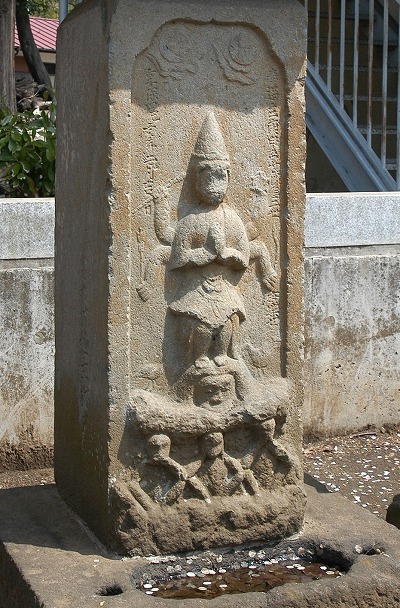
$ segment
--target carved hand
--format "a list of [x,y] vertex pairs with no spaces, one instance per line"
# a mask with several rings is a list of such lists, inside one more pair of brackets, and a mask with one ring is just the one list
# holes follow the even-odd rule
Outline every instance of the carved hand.
[[188,477],[187,473],[184,468],[179,465],[178,463],[174,463],[173,467],[172,467],[174,472],[176,473],[179,480],[187,481]]
[[157,455],[152,459],[156,462],[167,467],[181,480],[187,480],[188,476],[186,470],[178,463],[168,456],[162,455]]
[[219,258],[230,266],[237,269],[242,269],[247,267],[246,259],[241,253],[241,252],[233,248],[225,247],[223,251],[220,253]]
[[218,223],[217,223],[211,227],[209,234],[211,240],[214,245],[217,256],[221,255],[224,249],[226,249],[226,244],[224,228]]
[[152,288],[147,284],[143,283],[136,288],[139,296],[145,302],[149,300],[151,296],[152,292]]
[[271,272],[271,273],[262,277],[262,283],[271,291],[275,293],[279,291],[278,274],[274,271]]
[[216,258],[215,254],[207,250],[207,249],[204,247],[192,250],[188,256],[190,261],[194,264],[198,266],[204,266],[212,262]]
[[168,197],[168,193],[167,189],[163,186],[157,186],[153,191],[153,199],[157,202],[165,201]]
[[188,477],[188,475],[184,468],[178,465],[176,469],[177,474],[178,472],[178,477],[179,479],[183,479],[183,481],[186,481]]

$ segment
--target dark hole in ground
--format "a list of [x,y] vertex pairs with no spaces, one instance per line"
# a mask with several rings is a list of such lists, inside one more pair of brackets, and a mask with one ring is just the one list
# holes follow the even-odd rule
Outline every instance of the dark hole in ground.
[[364,547],[362,553],[363,553],[368,556],[376,555],[380,555],[384,551],[383,547],[376,546],[373,546],[369,547]]
[[337,568],[318,562],[313,562],[303,559],[279,561],[275,559],[255,563],[239,563],[239,567],[210,569],[205,567],[200,570],[187,571],[184,576],[171,575],[167,580],[150,580],[139,586],[141,590],[150,595],[171,599],[182,599],[197,598],[212,599],[221,595],[251,592],[266,592],[275,587],[288,583],[305,583],[325,577],[335,578],[344,575]]
[[121,586],[115,583],[112,584],[103,586],[96,595],[103,596],[114,596],[119,595],[123,593],[123,590]]

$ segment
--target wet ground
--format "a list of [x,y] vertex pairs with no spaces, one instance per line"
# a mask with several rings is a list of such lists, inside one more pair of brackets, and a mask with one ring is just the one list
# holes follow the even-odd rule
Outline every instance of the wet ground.
[[[400,493],[400,428],[387,432],[375,429],[346,436],[332,438],[306,443],[304,447],[304,469],[333,492],[338,492],[360,506],[385,519],[386,510],[394,495]],[[52,469],[39,469],[28,471],[13,471],[0,473],[0,488],[34,485],[52,483],[54,478]]]
[[148,578],[138,587],[147,594],[158,597],[179,599],[196,598],[212,599],[221,595],[236,593],[257,592],[266,592],[275,587],[288,583],[305,583],[327,577],[336,578],[341,576],[345,573],[323,563],[310,561],[293,554],[290,559],[275,559],[267,559],[264,551],[253,551],[241,556],[241,560],[222,567],[217,562],[213,568],[201,567],[201,564],[193,565],[194,560],[190,559],[190,564],[179,565],[180,570],[164,577],[158,581]]

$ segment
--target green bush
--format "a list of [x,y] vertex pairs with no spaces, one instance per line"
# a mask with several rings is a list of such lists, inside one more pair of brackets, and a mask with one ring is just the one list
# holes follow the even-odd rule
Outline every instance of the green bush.
[[11,114],[7,108],[0,108],[0,195],[15,197],[46,197],[54,195],[55,168],[55,109],[52,105],[49,109],[42,109],[30,110],[17,114]]

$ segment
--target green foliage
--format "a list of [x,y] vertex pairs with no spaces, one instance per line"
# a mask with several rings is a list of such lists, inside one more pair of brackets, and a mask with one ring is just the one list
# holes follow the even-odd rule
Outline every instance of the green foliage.
[[[36,16],[50,18],[58,18],[58,0],[23,0],[26,4],[28,11],[31,16]],[[68,5],[70,11],[76,4],[76,0],[69,0]]]
[[19,114],[11,114],[7,108],[0,108],[0,194],[13,197],[46,197],[54,195],[55,170],[55,108],[51,106],[50,110],[29,110]]
[[57,18],[58,14],[58,0],[24,0],[27,8],[30,15],[51,18]]

